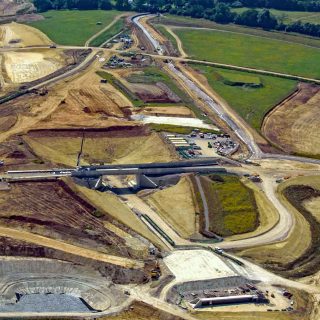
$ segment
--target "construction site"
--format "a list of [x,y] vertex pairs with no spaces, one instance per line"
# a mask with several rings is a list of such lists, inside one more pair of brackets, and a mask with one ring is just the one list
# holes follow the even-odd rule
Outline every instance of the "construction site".
[[100,46],[64,46],[56,44],[38,29],[14,22],[0,25],[1,83],[0,116],[0,318],[86,319],[199,320],[254,319],[317,320],[319,315],[319,210],[320,188],[318,159],[295,157],[287,153],[311,154],[305,129],[296,141],[297,121],[312,124],[312,139],[316,138],[316,119],[304,110],[315,107],[319,88],[314,84],[300,84],[298,90],[268,113],[264,119],[260,134],[282,150],[278,153],[263,153],[255,139],[258,134],[223,101],[187,64],[185,55],[166,37],[171,28],[157,30],[154,15],[128,13],[126,28],[108,39]]

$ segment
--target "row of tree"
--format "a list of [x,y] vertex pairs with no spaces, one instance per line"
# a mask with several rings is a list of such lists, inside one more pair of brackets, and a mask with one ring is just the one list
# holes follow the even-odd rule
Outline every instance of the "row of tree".
[[[242,5],[253,6],[253,4],[264,6],[270,6],[276,3],[288,3],[288,6],[283,9],[291,8],[289,4],[301,1],[302,0],[241,0],[241,3],[229,0],[134,0],[117,0],[111,4],[110,0],[33,0],[39,11],[46,11],[52,9],[60,10],[61,9],[72,9],[87,10],[100,9],[109,10],[113,8],[120,10],[134,10],[140,12],[166,13],[189,16],[196,18],[205,18],[220,23],[234,23],[251,27],[259,27],[269,30],[277,30],[291,32],[295,32],[313,36],[320,37],[320,24],[316,24],[297,22],[289,24],[285,24],[281,18],[277,18],[267,9],[259,10],[253,9],[249,9],[239,14],[232,12],[231,7]],[[304,3],[320,3],[320,0],[309,1],[305,0]]]
[[[33,0],[34,4],[38,11],[42,12],[50,10],[58,10],[67,9],[71,10],[75,9],[82,10],[97,10],[95,9],[110,10],[114,8],[110,0]],[[131,9],[127,1],[117,1],[116,7],[120,10],[126,10]],[[127,7],[124,7],[126,3]]]
[[243,7],[258,8],[271,8],[280,10],[297,11],[320,11],[320,0],[238,0],[240,1],[234,0],[218,0],[219,2],[228,4],[229,5],[238,7],[239,6]]

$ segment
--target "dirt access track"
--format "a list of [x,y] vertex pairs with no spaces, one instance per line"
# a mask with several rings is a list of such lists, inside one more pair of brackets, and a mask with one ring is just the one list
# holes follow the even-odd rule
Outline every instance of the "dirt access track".
[[262,127],[262,131],[266,138],[285,152],[310,156],[320,156],[320,129],[319,125],[320,111],[319,105],[320,101],[320,86],[304,83],[300,83],[297,91],[270,112],[265,119]]

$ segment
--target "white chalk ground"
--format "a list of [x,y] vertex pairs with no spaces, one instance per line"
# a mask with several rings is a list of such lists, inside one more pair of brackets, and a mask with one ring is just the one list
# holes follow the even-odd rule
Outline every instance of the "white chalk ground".
[[131,118],[133,120],[140,121],[144,123],[165,124],[169,125],[173,125],[187,127],[202,128],[207,129],[218,130],[218,128],[212,125],[204,123],[202,120],[194,118],[174,117],[156,116],[136,115],[132,115]]
[[182,282],[203,280],[216,279],[225,277],[236,276],[237,274],[226,265],[218,256],[211,252],[204,250],[179,250],[175,251],[168,256],[164,258],[164,262],[176,278],[176,282]]
[[13,83],[21,83],[33,81],[52,73],[62,67],[62,63],[59,62],[58,59],[54,59],[51,57],[46,57],[43,53],[37,52],[8,52],[4,54],[6,71],[9,77]]

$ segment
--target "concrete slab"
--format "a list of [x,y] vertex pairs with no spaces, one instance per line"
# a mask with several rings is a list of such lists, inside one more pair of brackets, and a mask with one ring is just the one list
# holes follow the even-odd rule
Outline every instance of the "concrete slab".
[[172,253],[168,256],[164,258],[164,262],[170,270],[175,276],[177,282],[182,282],[204,280],[216,279],[225,277],[238,276],[232,269],[227,266],[223,260],[213,253],[206,250],[202,250],[182,250],[176,251]]

